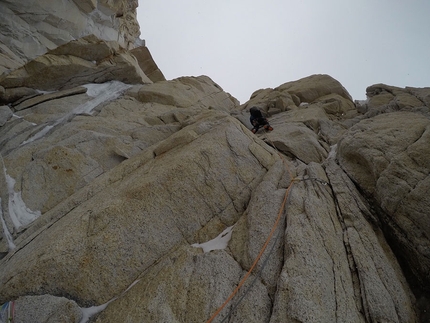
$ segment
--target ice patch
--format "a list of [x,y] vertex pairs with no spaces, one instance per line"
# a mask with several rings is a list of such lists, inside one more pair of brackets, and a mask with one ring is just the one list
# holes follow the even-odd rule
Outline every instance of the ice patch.
[[113,81],[100,84],[88,84],[83,86],[87,88],[86,94],[94,98],[80,105],[74,109],[69,113],[61,118],[57,120],[51,125],[46,126],[40,131],[30,138],[22,143],[21,145],[23,145],[41,138],[48,132],[57,125],[61,123],[69,118],[74,115],[81,114],[90,114],[92,110],[102,103],[116,98],[125,90],[132,86],[118,81]]
[[51,130],[54,126],[47,126],[42,129],[42,130],[38,132],[33,136],[31,137],[27,140],[21,143],[21,145],[24,145],[28,143],[36,140],[42,137]]
[[16,182],[13,178],[6,173],[6,169],[4,169],[6,179],[8,188],[9,198],[9,204],[8,202],[9,210],[9,215],[12,222],[17,229],[30,223],[37,219],[41,215],[41,211],[33,211],[26,207],[25,203],[22,199],[21,192],[14,192],[14,186]]
[[118,81],[112,81],[101,84],[88,84],[83,86],[87,88],[86,95],[95,98],[75,108],[71,114],[79,114],[86,113],[88,114],[101,103],[114,99],[120,95],[126,89],[132,86]]
[[87,92],[86,93],[88,96],[95,97],[101,96],[108,97],[117,95],[118,91],[122,91],[132,86],[118,81],[111,81],[106,83],[96,84],[92,83],[84,85],[82,86],[87,88]]
[[221,250],[226,248],[231,238],[232,232],[234,225],[232,226],[227,228],[220,234],[215,238],[211,240],[201,244],[193,244],[191,245],[192,247],[201,248],[203,249],[204,253],[209,252],[213,250]]

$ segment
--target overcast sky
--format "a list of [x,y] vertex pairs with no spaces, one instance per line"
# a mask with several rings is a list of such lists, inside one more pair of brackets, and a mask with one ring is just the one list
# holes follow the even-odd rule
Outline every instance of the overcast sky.
[[140,38],[144,39],[155,61],[167,79],[173,79],[177,77],[206,75],[241,102],[246,102],[254,91],[263,88],[270,88],[314,74],[329,74],[340,82],[356,100],[366,99],[365,88],[373,84],[380,83],[396,86],[430,87],[430,0],[216,0],[139,0],[138,16],[141,32]]

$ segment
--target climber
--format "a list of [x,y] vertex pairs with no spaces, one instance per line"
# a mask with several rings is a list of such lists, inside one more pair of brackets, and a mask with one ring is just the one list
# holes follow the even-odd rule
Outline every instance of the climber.
[[250,120],[251,124],[253,127],[251,131],[255,134],[262,125],[264,129],[268,131],[272,131],[273,129],[270,125],[268,121],[262,114],[260,110],[256,107],[252,107],[250,110]]

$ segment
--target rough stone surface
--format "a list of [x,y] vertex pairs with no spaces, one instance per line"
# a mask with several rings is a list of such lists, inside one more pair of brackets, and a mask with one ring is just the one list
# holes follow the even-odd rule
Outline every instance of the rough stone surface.
[[[90,322],[205,322],[220,310],[212,322],[358,322],[428,323],[430,310],[429,246],[430,218],[429,194],[430,88],[400,88],[378,83],[367,88],[368,100],[354,103],[345,88],[329,75],[314,75],[257,91],[242,105],[207,76],[194,76],[165,80],[143,43],[131,43],[139,32],[133,16],[137,1],[86,0],[33,4],[7,0],[0,4],[0,15],[5,23],[1,27],[0,70],[5,72],[0,81],[1,116],[0,137],[0,304],[16,301],[16,322],[84,322],[91,313]],[[275,130],[253,133],[249,130],[249,108],[259,106]]]
[[166,80],[162,72],[157,65],[153,59],[148,47],[145,46],[141,46],[130,51],[136,58],[139,64],[143,71],[154,83],[160,81],[164,81]]
[[430,165],[429,161],[430,151],[429,143],[430,137],[430,120],[417,114],[406,112],[398,112],[378,116],[361,122],[351,128],[339,144],[339,151],[338,156],[340,164],[354,181],[358,183],[362,190],[376,200],[381,210],[380,214],[381,222],[389,228],[389,236],[395,241],[399,255],[409,264],[409,268],[424,286],[429,286],[430,280],[430,224],[429,220],[430,206],[428,199],[430,178]]
[[18,111],[30,108],[31,107],[42,103],[48,101],[58,99],[64,97],[80,94],[87,92],[87,89],[84,87],[76,87],[78,88],[73,88],[68,90],[58,91],[53,93],[37,96],[33,98],[24,101],[14,106],[14,109]]
[[[238,203],[239,210],[249,191],[249,187],[265,170],[255,155],[248,148],[254,140],[241,132],[240,124],[216,114],[213,118],[188,126],[179,132],[194,134],[186,150],[173,145],[159,156],[127,175],[119,175],[120,179],[97,194],[83,209],[76,207],[61,219],[38,235],[37,243],[30,244],[36,249],[28,248],[28,254],[22,251],[5,258],[5,266],[0,280],[10,287],[5,289],[11,296],[17,293],[16,288],[30,290],[34,288],[24,277],[8,271],[23,261],[37,273],[35,280],[49,293],[67,292],[77,298],[87,299],[97,303],[106,302],[126,286],[128,281],[150,266],[162,255],[178,244],[193,242],[193,235],[212,218],[215,212],[224,223],[234,224],[239,214],[232,203]],[[116,276],[116,281],[108,284],[105,291],[91,286],[101,279],[109,280]],[[55,268],[59,275],[57,280],[51,280],[46,268]],[[107,271],[108,264],[120,260],[124,264]],[[217,196],[212,205],[208,204],[204,196]],[[189,198],[193,191],[202,193],[200,197],[194,196],[190,205]],[[144,230],[149,224],[158,226],[158,230]],[[52,247],[52,235],[56,236],[57,248]],[[183,173],[193,173],[192,177],[182,178]],[[64,232],[64,227],[75,227],[73,231]],[[138,155],[129,161],[134,162],[145,155]],[[170,199],[171,204],[163,207],[165,199]],[[235,159],[236,154],[242,155],[243,159]],[[59,254],[69,254],[65,259]],[[134,240],[138,235],[140,242]],[[72,282],[66,277],[73,277]]]
[[336,80],[328,75],[322,74],[317,75],[313,75],[299,80],[298,81],[288,82],[276,88],[275,90],[283,91],[287,91],[290,95],[294,95],[300,99],[300,103],[304,102],[311,103],[317,99],[329,95],[337,94],[346,99],[351,101],[352,99],[350,95],[344,87]]
[[0,3],[0,18],[2,22],[1,33],[2,47],[0,59],[0,72],[8,72],[17,68],[27,61],[44,54],[49,50],[87,35],[94,35],[98,38],[108,41],[117,41],[124,48],[134,48],[136,43],[142,43],[138,38],[140,34],[139,26],[136,19],[137,0],[129,0],[114,1],[106,0],[81,0],[52,2],[48,1],[7,0]]
[[[121,299],[113,303],[97,318],[96,322],[103,322],[110,321],[116,316],[120,316],[124,322],[146,321],[159,322],[201,322],[201,317],[209,317],[224,301],[234,289],[237,281],[241,277],[242,270],[235,260],[224,251],[215,251],[205,255],[197,249],[188,246],[180,249],[174,255],[158,263],[146,272],[144,276],[138,279],[134,288]],[[211,303],[204,307],[200,306],[201,296],[211,298]],[[142,304],[130,311],[127,306],[130,302]],[[221,283],[215,285],[211,283],[213,277]],[[259,322],[255,320],[250,322]]]
[[8,89],[4,89],[3,86],[4,91],[0,93],[0,100],[1,102],[6,104],[13,103],[20,100],[27,99],[40,95],[41,93],[34,89],[30,88],[22,87],[17,87]]
[[[9,146],[4,157],[5,170],[17,181],[13,189],[20,191],[28,208],[42,210],[42,216],[22,230],[9,226],[17,247],[0,261],[1,301],[12,300],[38,290],[40,294],[65,294],[83,306],[100,305],[114,299],[94,320],[101,322],[115,321],[120,312],[125,321],[148,320],[152,321],[197,322],[210,317],[229,295],[253,264],[272,229],[286,193],[289,192],[286,216],[282,215],[271,241],[247,282],[215,321],[220,321],[228,315],[235,321],[305,322],[342,320],[354,322],[381,321],[417,322],[426,305],[418,305],[408,283],[411,278],[422,279],[418,270],[405,277],[391,246],[398,226],[411,231],[411,239],[421,231],[388,218],[390,201],[383,202],[391,194],[387,182],[380,185],[389,191],[384,195],[378,184],[381,176],[369,179],[369,173],[383,174],[390,164],[368,162],[369,168],[359,169],[346,149],[357,152],[363,142],[391,157],[410,150],[408,156],[421,168],[413,173],[418,182],[426,172],[425,145],[428,120],[413,112],[387,113],[370,118],[364,117],[348,130],[343,124],[346,114],[329,111],[323,100],[279,113],[272,118],[273,132],[254,135],[229,114],[239,109],[234,100],[207,77],[192,77],[133,87],[120,98],[98,105],[92,115],[74,115],[41,138],[23,146]],[[26,119],[35,120],[35,111],[62,116],[45,106],[50,102],[78,99],[85,101],[87,93],[63,97],[59,91],[53,100],[36,102],[34,106],[21,111],[23,120],[8,130],[12,131]],[[235,225],[228,248],[207,253],[190,245],[215,239],[226,227]],[[425,265],[425,255],[416,244],[403,246],[417,249],[407,254],[414,260],[400,261],[402,266]],[[391,128],[401,120],[406,128],[396,148],[390,135],[399,139]],[[325,136],[333,127],[340,140],[327,143]],[[369,159],[382,160],[377,153],[365,152]],[[417,215],[423,228],[429,223]],[[405,210],[399,219],[414,213]],[[374,202],[383,212],[374,212]],[[326,102],[338,96],[325,96]],[[363,188],[358,191],[353,181]]]
[[[137,62],[136,58],[128,52],[118,47],[117,43],[103,41],[98,39],[93,36],[89,36],[84,39],[70,42],[34,59],[15,71],[0,79],[0,84],[5,88],[28,87],[46,91],[58,90],[64,88],[70,88],[81,85],[91,83],[102,83],[114,80],[121,81],[131,84],[136,84],[153,83],[143,72]],[[85,50],[87,45],[90,50]],[[43,74],[43,78],[39,77]]]
[[229,112],[235,107],[238,101],[222,90],[222,88],[206,76],[201,76],[197,77],[183,77],[170,81],[158,82],[153,84],[136,87],[128,93],[143,103],[159,104],[165,106],[172,106],[182,108],[196,108],[201,109],[201,107]]
[[63,297],[56,297],[49,295],[43,295],[39,296],[26,296],[18,298],[15,303],[15,313],[14,322],[21,323],[33,322],[48,323],[67,323],[71,322],[76,323],[80,322],[82,316],[82,312],[78,305],[75,302]]

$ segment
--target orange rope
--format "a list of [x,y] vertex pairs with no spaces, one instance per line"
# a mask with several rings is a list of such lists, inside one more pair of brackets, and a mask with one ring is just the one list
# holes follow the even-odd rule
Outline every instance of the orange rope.
[[260,259],[271,239],[277,227],[286,204],[287,198],[291,189],[291,188],[295,181],[291,178],[291,182],[287,189],[281,206],[276,220],[269,235],[267,239],[254,262],[251,267],[235,289],[227,299],[218,309],[206,323],[212,322],[215,318],[223,309],[235,295],[250,275],[252,271]]
[[232,299],[243,285],[248,278],[260,259],[271,239],[278,225],[285,207],[288,196],[293,184],[297,181],[293,176],[292,172],[289,168],[287,163],[272,141],[269,139],[274,149],[275,149],[285,165],[287,169],[289,175],[291,179],[291,181],[287,189],[281,206],[279,210],[277,218],[273,226],[269,235],[254,262],[246,274],[235,289],[226,300],[211,317],[206,323],[211,323],[216,317]]

